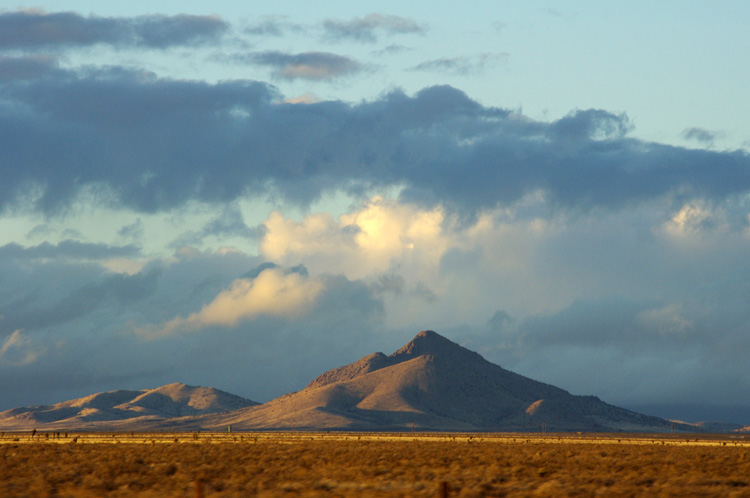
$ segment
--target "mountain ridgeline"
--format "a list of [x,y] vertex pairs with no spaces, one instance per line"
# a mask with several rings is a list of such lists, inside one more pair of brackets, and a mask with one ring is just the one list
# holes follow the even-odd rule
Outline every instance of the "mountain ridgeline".
[[[94,430],[159,430],[168,427],[180,430],[224,430],[228,425],[237,430],[468,431],[595,431],[666,432],[674,429],[693,432],[701,430],[700,426],[679,423],[641,414],[608,404],[593,396],[575,396],[562,389],[521,376],[485,360],[481,355],[460,346],[432,331],[422,331],[410,342],[393,354],[373,353],[355,362],[323,373],[301,390],[261,404],[215,390],[174,384],[148,391],[114,391],[46,407],[21,408],[0,413],[0,428],[10,429],[67,427]],[[154,403],[148,401],[149,396],[157,396]]]
[[95,394],[80,398],[51,405],[34,406],[11,409],[0,413],[0,428],[11,430],[31,429],[36,428],[52,430],[80,429],[103,430],[137,430],[179,425],[179,420],[200,415],[231,411],[259,404],[253,401],[212,388],[191,386],[179,383],[172,383],[155,389],[135,390],[119,390]]

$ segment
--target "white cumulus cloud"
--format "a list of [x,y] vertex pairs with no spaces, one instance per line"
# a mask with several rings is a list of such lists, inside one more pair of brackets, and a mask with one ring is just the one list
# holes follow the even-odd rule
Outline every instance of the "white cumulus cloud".
[[147,337],[159,337],[175,333],[197,331],[214,326],[231,328],[242,322],[251,320],[262,315],[292,318],[310,309],[323,288],[323,284],[319,281],[311,279],[297,273],[288,273],[276,268],[270,268],[263,271],[255,278],[241,278],[234,280],[229,288],[221,292],[208,304],[199,311],[190,314],[186,317],[177,317],[170,320],[160,327],[137,328],[136,332]]
[[280,212],[273,212],[264,223],[266,231],[260,245],[262,254],[268,259],[284,264],[295,264],[302,262],[313,271],[342,273],[351,278],[362,278],[383,273],[394,267],[413,266],[434,269],[442,256],[452,243],[450,232],[446,232],[445,225],[450,224],[441,208],[423,209],[411,204],[404,204],[378,197],[374,197],[358,209],[335,218],[327,213],[310,214],[300,221],[287,218]]

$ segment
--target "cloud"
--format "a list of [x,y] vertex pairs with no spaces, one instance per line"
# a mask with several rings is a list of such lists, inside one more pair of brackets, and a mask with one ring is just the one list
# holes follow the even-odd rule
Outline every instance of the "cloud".
[[70,240],[65,240],[55,244],[45,242],[35,246],[24,247],[16,243],[9,243],[0,247],[0,258],[11,259],[39,259],[62,258],[93,260],[98,260],[122,257],[132,257],[140,255],[140,247],[132,244],[121,246],[111,246],[100,243],[89,243]]
[[309,52],[292,54],[276,51],[265,51],[233,56],[231,60],[238,62],[273,67],[275,77],[288,80],[303,79],[315,81],[329,80],[357,73],[363,71],[363,66],[351,58],[327,52]]
[[488,53],[475,56],[466,56],[449,58],[445,57],[423,62],[408,69],[414,71],[425,71],[462,76],[480,73],[488,67],[492,67],[507,60],[510,55],[506,53]]
[[235,204],[227,204],[219,215],[205,224],[200,230],[192,231],[183,234],[176,240],[171,243],[171,247],[194,246],[199,245],[208,237],[237,237],[245,239],[258,239],[262,234],[262,229],[249,227],[245,222],[241,211]]
[[588,140],[608,140],[623,139],[632,128],[629,122],[627,115],[623,114],[616,115],[602,110],[590,109],[588,110],[572,112],[551,125],[550,134],[558,139],[575,141]]
[[[5,111],[0,119],[0,129],[6,138],[0,146],[0,152],[10,160],[3,163],[0,207],[34,205],[49,213],[64,211],[88,191],[94,191],[92,198],[139,205],[147,211],[159,210],[176,201],[179,205],[199,191],[214,191],[217,201],[245,193],[247,177],[233,180],[224,175],[235,176],[243,170],[236,168],[237,161],[246,161],[252,153],[240,135],[246,133],[240,111],[253,114],[257,105],[274,97],[276,92],[266,84],[243,81],[210,85],[198,82],[160,80],[141,73],[112,70],[95,71],[87,76],[39,82],[2,90],[17,97],[2,103]],[[206,174],[205,164],[217,164],[221,174]],[[259,186],[268,181],[261,176],[258,180]]]
[[[455,88],[444,86],[427,88],[410,97],[397,90],[370,102],[351,104],[334,101],[285,106],[275,88],[259,82],[227,81],[215,84],[167,80],[129,71],[95,70],[65,78],[4,84],[0,132],[6,138],[0,145],[3,158],[0,209],[13,208],[55,213],[77,202],[85,192],[95,192],[87,198],[144,212],[163,211],[196,200],[213,203],[232,201],[246,195],[274,196],[304,207],[326,193],[342,190],[355,193],[381,187],[400,187],[405,199],[427,204],[441,202],[446,208],[471,212],[517,201],[534,192],[542,192],[555,209],[616,208],[664,196],[720,199],[750,190],[750,158],[747,153],[692,150],[629,139],[631,126],[625,115],[599,110],[579,110],[551,123],[534,121],[506,110],[483,106]],[[333,70],[323,56],[318,69],[315,60],[278,53],[270,51],[260,58],[292,74],[327,75]]]
[[682,134],[683,138],[689,141],[695,141],[709,147],[713,145],[715,140],[723,135],[722,134],[713,132],[700,128],[693,127],[684,130]]
[[143,238],[144,232],[144,225],[141,219],[139,217],[134,223],[124,226],[117,232],[119,236],[123,237],[123,238],[139,240]]
[[104,43],[114,44],[125,39],[128,34],[122,22],[115,19],[93,17],[86,18],[72,12],[51,13],[35,10],[22,10],[13,12],[5,12],[0,15],[0,48],[9,49],[19,49],[48,48],[57,45],[74,45],[83,46]]
[[[22,285],[20,292],[0,306],[0,331],[22,327],[27,332],[58,326],[80,319],[107,307],[124,308],[152,296],[155,291],[162,272],[160,268],[150,268],[134,275],[116,274],[106,274],[94,268],[77,265],[59,265],[69,271],[75,268],[88,280],[83,283],[77,283],[68,275],[56,276],[66,284],[78,286],[71,288],[57,288],[58,282],[41,280],[33,285]],[[52,269],[36,268],[35,274],[43,275],[60,270],[53,267]],[[46,284],[54,287],[49,289],[43,288]]]
[[0,363],[13,366],[22,366],[34,363],[44,353],[43,348],[33,347],[28,338],[23,335],[21,330],[16,330],[1,343],[0,350]]
[[8,57],[0,56],[0,84],[7,81],[22,80],[30,80],[40,78],[54,74],[59,70],[58,62],[55,58],[45,55],[28,55],[17,57]]
[[[419,327],[425,316],[442,327],[458,325],[469,309],[472,314],[493,313],[497,302],[504,302],[515,310],[523,309],[524,313],[566,305],[572,293],[565,286],[566,276],[557,284],[548,284],[549,274],[545,268],[536,274],[532,260],[538,257],[536,248],[557,237],[554,223],[520,214],[521,209],[499,210],[485,213],[470,222],[461,220],[440,207],[426,208],[417,204],[376,197],[336,218],[327,213],[312,213],[299,220],[290,219],[279,212],[273,212],[263,224],[265,231],[260,241],[260,251],[265,258],[286,265],[302,262],[313,275],[325,272],[343,275],[350,279],[368,281],[371,289],[386,302],[390,324]],[[524,282],[522,287],[513,282]]]
[[637,321],[646,328],[662,334],[670,334],[685,335],[692,329],[694,325],[692,321],[684,317],[684,312],[681,305],[676,304],[672,304],[661,307],[646,310],[639,313],[637,317]]
[[[263,241],[274,243],[258,258],[235,251],[200,251],[187,247],[131,276],[107,274],[99,265],[28,259],[21,265],[2,259],[0,345],[17,329],[33,345],[44,344],[44,362],[36,361],[37,371],[16,370],[16,374],[41,388],[36,396],[63,396],[49,387],[80,361],[87,375],[66,377],[78,395],[118,387],[154,386],[175,380],[214,385],[260,399],[298,389],[320,372],[378,350],[394,350],[421,328],[432,327],[510,369],[582,394],[594,394],[616,404],[665,400],[677,402],[695,398],[728,402],[740,396],[750,381],[741,367],[748,342],[745,332],[750,313],[747,297],[747,232],[698,224],[676,235],[667,229],[682,210],[658,199],[627,210],[548,215],[546,197],[533,195],[512,206],[487,210],[472,220],[461,220],[443,209],[376,197],[337,217],[315,212],[296,220],[280,212],[268,217]],[[29,387],[11,383],[7,400]],[[714,216],[728,206],[703,205]],[[312,285],[320,291],[302,293]],[[142,335],[132,336],[134,326]]]
[[309,104],[318,103],[322,100],[314,94],[310,93],[306,93],[295,97],[287,98],[282,102],[292,104]]
[[377,280],[371,287],[376,294],[392,293],[399,296],[402,292],[405,284],[404,278],[397,274],[384,274],[377,279]]
[[[529,317],[515,327],[516,338],[502,354],[505,364],[523,373],[535,372],[536,378],[568,388],[574,388],[577,393],[593,393],[617,404],[650,403],[690,403],[697,399],[711,399],[714,404],[731,404],[737,402],[750,385],[750,380],[742,369],[741,350],[748,346],[748,341],[737,328],[750,311],[746,304],[738,316],[735,310],[729,317],[718,314],[727,311],[708,306],[707,296],[697,288],[684,301],[667,303],[649,300],[635,300],[616,297],[578,301],[556,313]],[[506,331],[506,337],[515,335]]]
[[329,19],[323,22],[323,27],[328,38],[336,40],[346,39],[371,43],[377,41],[379,32],[383,32],[389,35],[398,34],[422,34],[427,31],[427,27],[407,18],[391,15],[372,13],[365,16],[347,21],[342,21]]
[[717,209],[704,202],[695,201],[686,203],[679,208],[664,225],[664,231],[673,237],[677,237],[684,238],[687,234],[705,233],[709,233],[713,234],[714,230],[728,229],[727,222],[721,209]]
[[414,50],[406,46],[397,44],[391,44],[381,49],[371,53],[377,57],[388,56],[410,51]]
[[227,23],[215,16],[197,16],[180,14],[176,16],[153,15],[134,18],[133,29],[135,33],[135,45],[153,48],[165,48],[175,45],[187,45],[214,41],[227,31],[229,27]]
[[[708,323],[719,319],[694,316],[693,311],[717,306],[701,302],[702,287],[720,275],[732,275],[744,263],[743,251],[748,248],[747,227],[731,227],[722,222],[706,223],[706,217],[720,218],[723,207],[694,212],[695,222],[669,202],[654,201],[626,210],[548,215],[545,196],[531,196],[510,207],[488,210],[471,220],[463,220],[444,211],[392,199],[375,198],[336,218],[326,213],[312,213],[296,221],[276,211],[267,218],[260,248],[264,257],[287,265],[300,261],[314,274],[332,272],[368,282],[372,291],[385,301],[390,327],[407,329],[426,317],[441,328],[460,330],[477,316],[496,316],[496,333],[511,338],[514,329],[524,332],[524,354],[532,357],[540,345],[580,348],[590,351],[630,348],[629,341],[652,348],[657,359],[659,348],[679,336],[687,349],[701,349],[704,334],[710,336]],[[743,316],[749,306],[734,299],[727,314]],[[732,334],[725,337],[729,343],[743,342]],[[673,224],[684,221],[681,231]]]
[[[396,91],[374,101],[351,105],[340,102],[322,102],[299,106],[274,104],[279,95],[268,84],[234,81],[213,84],[159,79],[130,72],[97,72],[68,79],[6,85],[0,130],[7,139],[0,146],[0,151],[7,159],[2,168],[0,207],[20,206],[50,212],[69,206],[85,188],[96,188],[108,202],[151,212],[175,207],[192,200],[227,202],[248,194],[275,195],[302,205],[340,188],[355,191],[378,186],[403,186],[405,198],[471,211],[514,202],[535,191],[542,191],[557,208],[614,207],[666,195],[720,198],[750,189],[750,159],[746,153],[690,150],[628,139],[628,117],[599,110],[577,111],[550,124],[521,118],[507,110],[484,107],[452,87],[429,87],[411,97]],[[288,56],[270,53],[268,62],[289,63]]]
[[268,16],[257,22],[247,25],[243,31],[249,34],[257,36],[271,36],[278,37],[290,32],[300,32],[305,30],[304,26],[287,20],[286,16]]
[[353,213],[341,215],[337,220],[327,213],[310,214],[299,222],[286,218],[280,212],[273,212],[263,224],[265,231],[259,249],[266,258],[286,264],[301,260],[315,272],[332,271],[356,279],[385,272],[407,262],[428,268],[435,268],[449,243],[443,235],[444,212],[440,208],[421,210],[416,206],[396,203],[376,196]]
[[[4,381],[0,410],[28,404],[54,402],[116,388],[139,389],[178,381],[218,387],[262,401],[300,388],[321,372],[382,347],[384,310],[382,301],[366,282],[350,280],[341,275],[310,275],[301,265],[288,269],[271,264],[263,265],[264,259],[234,250],[204,250],[183,247],[170,256],[147,263],[140,272],[131,275],[111,273],[99,263],[71,259],[59,254],[54,258],[0,259],[0,348],[6,347],[0,362],[0,376]],[[156,330],[177,317],[186,319],[192,315],[198,329],[159,337],[158,347],[144,336],[133,335],[134,328]],[[239,285],[241,280],[255,282],[246,289]],[[228,325],[231,312],[237,320],[235,327]],[[219,312],[220,306],[233,310],[226,316]]]
[[153,15],[130,18],[108,18],[93,16],[85,17],[72,12],[49,13],[36,10],[20,10],[20,11],[0,13],[0,49],[55,49],[59,47],[78,47],[102,44],[117,46],[132,46],[163,49],[173,46],[203,43],[214,40],[227,31],[229,26],[219,18],[211,16],[178,15],[174,16]]
[[177,333],[191,332],[216,326],[233,328],[242,322],[246,322],[261,315],[277,317],[294,317],[309,310],[314,304],[323,287],[321,282],[309,279],[295,272],[286,273],[276,268],[268,268],[252,279],[242,278],[235,280],[229,288],[221,292],[198,312],[192,313],[186,317],[177,317],[167,322],[163,327],[155,328],[137,329],[137,334],[149,337],[157,337]]

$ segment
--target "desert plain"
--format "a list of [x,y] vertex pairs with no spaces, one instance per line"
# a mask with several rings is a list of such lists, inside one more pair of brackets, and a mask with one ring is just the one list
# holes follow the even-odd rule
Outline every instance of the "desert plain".
[[660,496],[689,497],[750,496],[750,438],[745,435],[639,434],[408,433],[268,432],[224,432],[99,433],[45,432],[7,432],[0,435],[0,497],[343,497],[347,496],[380,497]]

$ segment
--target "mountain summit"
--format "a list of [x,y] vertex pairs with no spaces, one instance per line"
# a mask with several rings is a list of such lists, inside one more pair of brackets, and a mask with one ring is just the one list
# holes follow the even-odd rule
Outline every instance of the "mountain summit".
[[477,353],[471,351],[455,343],[431,330],[426,330],[418,333],[415,338],[390,356],[395,362],[406,361],[416,357],[425,355],[450,357],[456,360],[475,361],[482,360],[482,357]]
[[482,359],[481,356],[462,347],[431,330],[427,330],[418,333],[414,339],[397,351],[389,356],[379,352],[366,356],[351,364],[328,371],[322,374],[310,383],[307,388],[313,388],[322,387],[332,383],[346,381],[379,369],[385,368],[423,355],[450,357],[455,359],[467,357],[475,359]]

